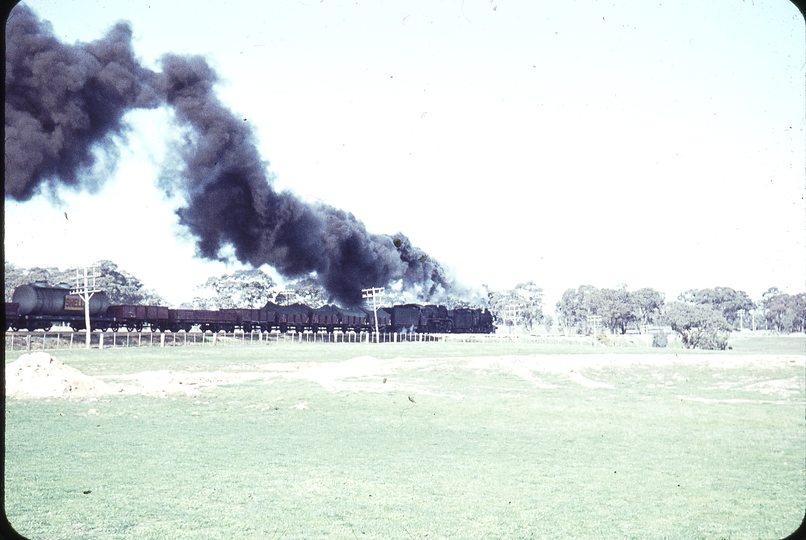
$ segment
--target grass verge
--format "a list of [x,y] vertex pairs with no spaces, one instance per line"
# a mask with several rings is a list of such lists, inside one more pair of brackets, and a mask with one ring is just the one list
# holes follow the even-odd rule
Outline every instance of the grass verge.
[[[796,381],[803,388],[802,362],[741,363],[746,353],[736,352],[702,357],[732,360],[721,369],[708,362],[589,366],[581,368],[585,379],[600,383],[594,388],[583,386],[566,371],[541,372],[544,388],[506,371],[452,367],[451,362],[429,362],[387,374],[404,391],[331,393],[312,381],[277,378],[214,388],[195,398],[112,397],[80,400],[7,400],[5,503],[10,521],[27,538],[244,538],[781,538],[794,530],[804,516],[804,392],[779,390],[768,381]],[[519,345],[424,344],[381,345],[303,344],[257,347],[71,351],[58,357],[88,374],[125,374],[158,369],[216,371],[239,365],[273,362],[337,362],[358,356],[457,359],[472,357],[540,354]],[[574,369],[576,356],[567,355],[568,370]]]

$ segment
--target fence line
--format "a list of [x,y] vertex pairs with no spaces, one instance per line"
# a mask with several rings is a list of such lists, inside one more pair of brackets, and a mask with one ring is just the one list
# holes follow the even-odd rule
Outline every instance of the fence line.
[[[293,332],[282,334],[278,332],[245,332],[217,333],[196,331],[186,332],[151,332],[143,331],[91,332],[91,348],[98,349],[140,347],[232,346],[259,346],[277,343],[388,343],[411,342],[496,343],[528,343],[569,346],[574,345],[605,347],[605,345],[594,341],[590,336],[571,336],[544,334],[533,335],[523,334],[456,334],[382,333],[376,337],[375,332],[334,332],[329,334],[325,332],[314,333],[309,331],[299,333]],[[27,352],[41,350],[85,349],[85,335],[83,331],[75,332],[68,330],[50,332],[37,331],[5,332],[5,352]],[[611,342],[607,347],[625,347],[644,346],[644,344]]]
[[[315,333],[310,331],[282,333],[276,332],[248,332],[238,331],[229,333],[195,332],[151,332],[147,330],[130,332],[124,331],[91,332],[90,348],[99,349],[138,347],[177,347],[207,345],[218,346],[267,345],[273,343],[310,343],[319,342],[342,343],[357,343],[411,341],[437,341],[435,337],[422,334],[412,334],[399,337],[388,333],[381,333],[377,340],[374,332],[321,332]],[[85,348],[85,331],[74,332],[70,330],[56,331],[29,331],[5,332],[5,350],[9,352],[20,351],[79,349]]]

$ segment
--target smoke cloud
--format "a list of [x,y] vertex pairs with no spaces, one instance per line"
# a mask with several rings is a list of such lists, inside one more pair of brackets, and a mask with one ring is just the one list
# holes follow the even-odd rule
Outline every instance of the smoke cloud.
[[175,121],[189,133],[180,150],[185,165],[170,187],[182,193],[188,205],[178,210],[180,221],[195,237],[198,256],[218,260],[223,247],[232,246],[236,259],[256,267],[267,264],[288,278],[312,275],[334,300],[346,306],[361,303],[361,289],[401,282],[406,290],[416,291],[421,301],[438,301],[453,288],[439,264],[417,249],[401,234],[393,236],[371,233],[351,214],[326,205],[305,203],[291,193],[273,190],[266,162],[261,159],[250,127],[221,104],[213,89],[218,77],[202,57],[163,56],[160,73],[151,71],[138,64],[131,46],[132,30],[127,23],[117,23],[103,39],[87,44],[63,45],[53,36],[50,24],[40,21],[29,8],[17,5],[11,12],[6,31],[6,174],[5,197],[24,202],[49,186],[61,185],[87,189],[87,171],[94,163],[94,148],[114,149],[113,135],[126,135],[125,113],[131,110],[169,105],[175,112]]

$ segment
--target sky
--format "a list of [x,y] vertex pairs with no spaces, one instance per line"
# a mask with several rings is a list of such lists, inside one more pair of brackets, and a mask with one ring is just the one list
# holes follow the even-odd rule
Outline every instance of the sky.
[[[656,288],[672,300],[687,289],[723,286],[743,290],[756,300],[771,286],[793,294],[806,290],[806,131],[806,34],[803,17],[790,2],[780,0],[675,2],[458,0],[389,2],[289,1],[188,1],[38,0],[25,2],[65,44],[100,40],[118,20],[130,21],[138,61],[157,72],[164,54],[202,55],[218,74],[217,97],[252,128],[275,187],[353,213],[372,233],[404,234],[465,285],[502,290],[530,280],[543,287],[549,313],[564,290],[586,284],[601,287]],[[103,154],[89,174],[104,180],[93,189],[61,189],[20,202],[5,198],[5,259],[21,266],[73,267],[109,258],[175,305],[191,299],[207,278],[244,267],[197,257],[193,238],[174,213],[184,202],[160,189],[160,177],[176,173],[175,142],[183,136],[170,121],[170,112],[162,108],[127,113],[128,135],[117,139],[115,155]]]

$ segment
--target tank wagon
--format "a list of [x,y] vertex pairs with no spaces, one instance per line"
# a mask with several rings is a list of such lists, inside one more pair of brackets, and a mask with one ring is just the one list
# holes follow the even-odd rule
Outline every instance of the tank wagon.
[[[15,312],[10,322],[8,315],[10,307],[6,308],[7,317],[6,326],[15,329],[9,322],[20,328],[49,330],[53,325],[64,325],[83,328],[85,317],[84,300],[79,295],[70,294],[70,288],[68,284],[60,284],[52,287],[45,282],[36,282],[30,284],[17,287],[13,293],[12,304],[16,304],[16,308],[10,308]],[[90,317],[104,317],[109,307],[109,303],[107,295],[101,291],[92,295],[89,302]]]
[[[333,305],[312,308],[300,303],[284,306],[270,302],[260,309],[244,308],[213,310],[178,309],[159,306],[125,305],[110,305],[106,294],[102,292],[93,294],[90,303],[91,328],[104,331],[114,330],[140,331],[147,328],[153,331],[189,332],[193,328],[215,332],[232,332],[236,330],[285,333],[292,330],[296,332],[375,331],[376,315],[371,309],[358,307],[344,308]],[[84,305],[80,297],[70,294],[69,285],[51,286],[42,282],[20,286],[15,290],[12,302],[6,303],[5,320],[6,329],[48,330],[55,325],[68,326],[77,331],[85,328]],[[488,310],[466,308],[450,310],[440,305],[405,304],[379,308],[377,312],[377,325],[380,332],[413,333],[446,333],[457,332],[490,333],[495,331],[492,316]]]

